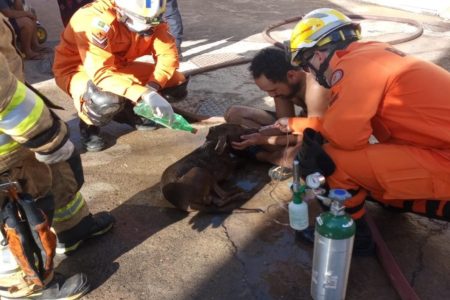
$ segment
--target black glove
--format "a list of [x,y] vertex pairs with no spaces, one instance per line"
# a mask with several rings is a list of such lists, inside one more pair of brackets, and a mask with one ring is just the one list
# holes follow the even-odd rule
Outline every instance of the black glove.
[[297,159],[299,160],[301,175],[304,178],[309,175],[313,173],[318,172],[327,177],[333,173],[335,169],[335,165],[331,158],[322,148],[324,140],[321,134],[310,128],[306,128],[303,133],[303,140],[301,149],[297,155]]

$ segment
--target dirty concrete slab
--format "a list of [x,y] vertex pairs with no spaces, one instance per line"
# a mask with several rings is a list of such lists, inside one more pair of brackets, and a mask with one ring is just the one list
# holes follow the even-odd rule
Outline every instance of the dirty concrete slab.
[[[202,125],[197,135],[163,129],[152,132],[137,132],[126,126],[115,123],[103,128],[110,147],[101,153],[82,153],[86,182],[82,191],[92,211],[110,210],[118,220],[113,232],[95,240],[87,241],[83,247],[72,256],[58,260],[58,271],[68,274],[79,271],[87,272],[93,290],[84,298],[93,300],[106,299],[309,299],[312,247],[295,240],[293,232],[287,225],[287,215],[284,204],[290,199],[288,181],[269,184],[246,204],[264,209],[266,213],[240,213],[229,215],[186,214],[175,210],[161,195],[159,181],[164,169],[202,144],[208,127]],[[181,69],[187,70],[203,64],[202,55],[213,61],[236,56],[250,57],[258,50],[269,45],[259,34],[267,26],[321,7],[336,7],[348,13],[410,18],[423,22],[425,31],[419,39],[397,46],[402,50],[433,61],[450,71],[450,24],[436,17],[411,13],[347,0],[340,1],[244,0],[234,1],[200,0],[196,1],[179,1],[185,27],[185,36],[182,48],[186,61],[182,63]],[[422,299],[448,299],[450,294],[450,268],[448,264],[450,231],[447,224],[407,214],[400,215],[385,211],[376,205],[368,204],[369,209],[405,275]],[[255,87],[244,64],[191,77],[187,107],[198,113],[221,115],[230,104],[246,104],[268,109],[274,108],[271,100]],[[375,258],[356,258],[352,262],[347,299],[399,299],[379,264]],[[58,113],[70,124],[72,137],[80,149],[77,119],[69,98],[56,88],[47,64],[52,62],[50,57],[46,62],[26,62],[27,79],[67,111]],[[48,45],[53,46],[57,44],[62,27],[54,0],[28,0],[38,12],[41,21],[49,32]],[[397,24],[376,23],[370,25],[370,33],[380,39],[409,33],[411,29]],[[280,41],[288,38],[292,23],[273,31],[273,36]]]

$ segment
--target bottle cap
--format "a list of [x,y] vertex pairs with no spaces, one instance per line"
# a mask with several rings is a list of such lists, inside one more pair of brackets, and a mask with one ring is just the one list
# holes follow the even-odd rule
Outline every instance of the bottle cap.
[[301,204],[302,202],[302,197],[301,192],[294,192],[293,195],[292,202],[295,204]]
[[351,195],[347,190],[343,189],[330,189],[328,197],[334,200],[340,201],[344,201],[349,198],[351,197]]

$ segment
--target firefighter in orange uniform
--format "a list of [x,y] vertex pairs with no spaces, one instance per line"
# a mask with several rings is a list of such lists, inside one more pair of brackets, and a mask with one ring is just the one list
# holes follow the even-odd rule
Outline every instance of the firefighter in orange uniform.
[[[80,9],[75,13],[62,35],[60,44],[56,48],[55,60],[53,68],[57,85],[72,97],[80,118],[80,130],[83,144],[88,151],[100,151],[106,146],[99,133],[100,127],[108,123],[113,119],[143,130],[155,129],[155,124],[133,114],[132,107],[136,102],[142,101],[161,112],[165,117],[172,118],[173,111],[168,101],[158,101],[152,96],[157,92],[169,100],[180,100],[186,96],[187,79],[177,71],[179,61],[175,42],[169,31],[168,26],[162,19],[166,4],[166,0],[99,0]],[[134,60],[147,54],[153,57],[154,64]]]
[[[347,210],[357,222],[357,240],[359,232],[361,249],[372,247],[369,234],[361,234],[365,231],[364,210],[364,200],[369,196],[385,206],[406,212],[413,212],[433,218],[450,220],[450,103],[448,98],[450,94],[450,73],[436,65],[407,55],[395,49],[389,44],[378,42],[358,42],[360,28],[346,16],[333,9],[318,9],[307,14],[294,28],[290,43],[292,64],[301,66],[313,73],[320,84],[331,89],[331,104],[323,117],[278,119],[277,123],[283,130],[303,133],[303,148],[299,154],[305,175],[314,171],[323,171],[331,188],[343,188],[349,190],[353,196],[346,204]],[[372,134],[379,143],[368,143]],[[329,142],[321,146],[322,137]]]

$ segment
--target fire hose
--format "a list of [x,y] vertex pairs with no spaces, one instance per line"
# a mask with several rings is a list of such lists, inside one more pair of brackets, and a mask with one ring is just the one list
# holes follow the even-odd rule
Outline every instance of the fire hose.
[[[415,31],[402,38],[395,39],[387,41],[388,44],[394,45],[411,41],[419,37],[423,34],[423,27],[420,22],[411,19],[395,17],[389,17],[370,15],[347,15],[353,20],[365,20],[386,21],[407,24],[415,28]],[[202,67],[184,72],[184,76],[193,76],[204,73],[217,70],[223,68],[235,66],[250,63],[253,58],[243,58]],[[295,17],[289,18],[276,23],[271,24],[264,29],[261,33],[263,37],[266,41],[279,48],[284,49],[284,44],[276,40],[270,35],[270,32],[284,25],[300,21],[303,16],[297,16]],[[175,112],[184,116],[191,122],[208,122],[208,120],[211,116],[197,114],[174,106],[174,110]]]
[[[423,28],[420,22],[411,19],[392,17],[383,17],[371,15],[349,15],[350,18],[354,20],[368,20],[387,21],[407,24],[415,27],[415,31],[407,36],[405,37],[387,41],[388,44],[394,45],[411,41],[419,37],[423,34]],[[192,76],[208,72],[227,67],[235,66],[251,62],[252,58],[242,58],[242,59],[219,63],[187,71],[183,74],[187,76]],[[280,22],[275,23],[268,26],[263,30],[261,34],[266,41],[279,48],[284,49],[284,45],[280,42],[274,39],[270,34],[270,32],[277,28],[290,23],[298,22],[302,17],[296,17],[286,19]]]

